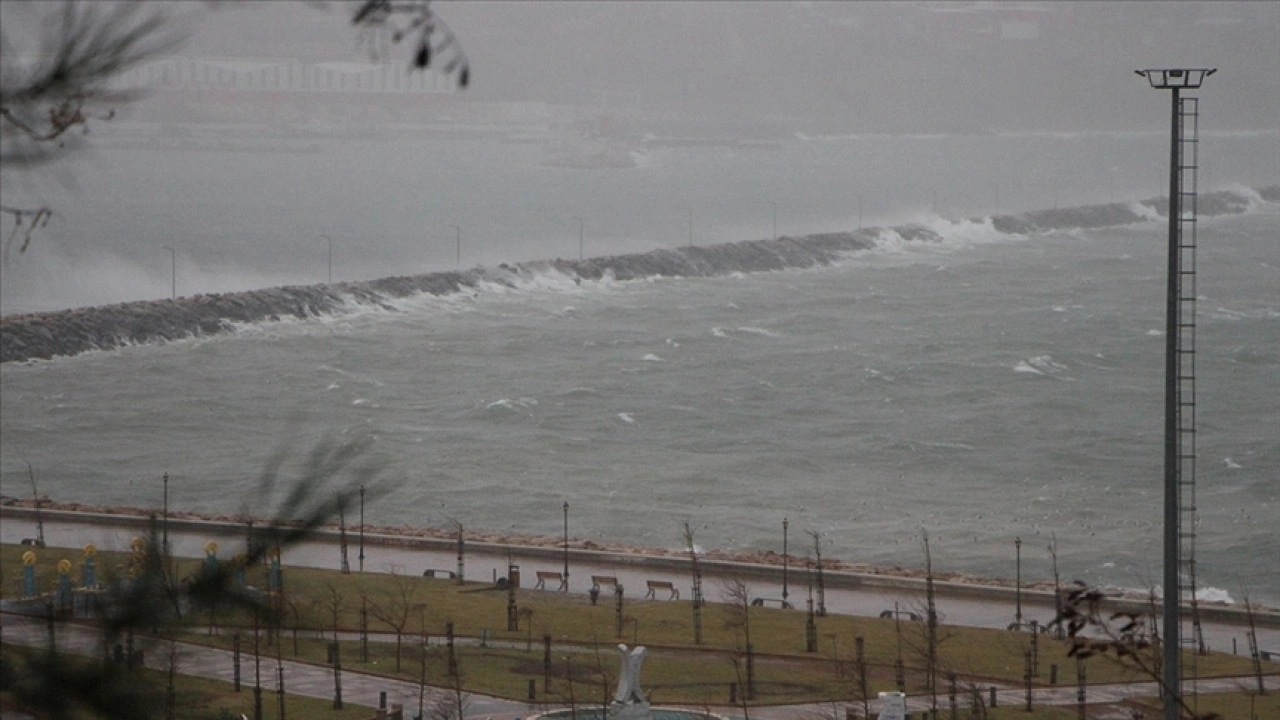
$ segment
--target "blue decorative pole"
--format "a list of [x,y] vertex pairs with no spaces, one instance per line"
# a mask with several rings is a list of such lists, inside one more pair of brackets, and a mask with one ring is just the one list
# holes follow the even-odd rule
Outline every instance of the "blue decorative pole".
[[89,544],[83,548],[84,556],[84,561],[82,573],[82,586],[86,588],[93,588],[96,584],[95,568],[94,559],[96,552],[95,545]]
[[22,559],[24,566],[24,597],[31,597],[35,596],[36,592],[35,571],[34,567],[37,557],[33,551],[27,551],[22,555]]
[[217,554],[218,546],[216,542],[211,541],[206,544],[205,549],[206,556],[204,569],[206,576],[211,577],[215,576],[217,572]]
[[58,562],[57,569],[59,575],[57,597],[57,606],[60,610],[71,608],[71,581],[70,574],[73,567],[71,561],[64,558]]

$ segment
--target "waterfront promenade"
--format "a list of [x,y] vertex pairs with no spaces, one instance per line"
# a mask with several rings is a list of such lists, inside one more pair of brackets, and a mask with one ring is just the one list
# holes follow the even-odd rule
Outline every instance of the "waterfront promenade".
[[[1053,617],[1052,595],[1006,588],[940,583],[937,604],[945,623],[983,627],[1004,627],[1014,618],[1019,598],[1025,619],[1045,622]],[[638,599],[649,581],[670,582],[686,601],[690,596],[687,558],[638,556],[608,552],[571,550],[569,554],[569,593],[587,593],[593,575],[615,577]],[[829,613],[874,616],[891,608],[915,609],[923,602],[923,584],[918,579],[894,577],[873,582],[828,571],[824,601]],[[43,552],[78,560],[80,547],[90,542],[102,550],[125,550],[145,526],[145,518],[82,518],[63,513],[47,514],[43,529],[48,546]],[[444,539],[407,548],[402,539],[366,533],[363,547],[365,572],[400,572],[419,576],[425,570],[456,571],[457,553]],[[493,546],[468,542],[464,569],[468,580],[487,581],[507,574],[507,562],[519,565],[527,589],[538,571],[563,573],[565,557],[562,547]],[[216,540],[228,557],[244,544],[242,527],[184,521],[171,523],[168,539],[176,556],[201,557],[208,541]],[[418,685],[343,669],[344,701],[376,707],[381,692],[386,692],[389,702],[403,704],[410,715],[417,712],[419,693]],[[782,567],[705,562],[704,575],[709,599],[717,600],[721,581],[738,576],[749,582],[756,597],[782,597]],[[180,643],[178,668],[181,673],[231,682],[233,664],[230,652]],[[289,693],[331,700],[333,689],[332,668],[285,660],[285,685]],[[337,538],[323,535],[285,551],[285,565],[338,569],[341,561]],[[539,711],[542,707],[469,693],[465,712],[469,718],[512,720]],[[38,645],[48,640],[43,622],[6,614],[3,627],[4,642]],[[1156,694],[1154,683],[1088,686],[1088,703],[1097,704]],[[35,521],[28,513],[4,507],[0,514],[0,542],[15,543],[35,535]],[[836,708],[829,704],[752,708],[752,715],[770,720],[831,717]],[[1246,628],[1235,622],[1216,620],[1204,624],[1209,646],[1231,653],[1233,638],[1243,651]],[[92,655],[100,652],[87,629],[69,624],[59,630],[58,641],[68,650]],[[1071,705],[1077,702],[1075,686],[1033,689],[1033,703],[1041,705]],[[789,600],[802,609],[807,595],[804,568],[792,568],[787,576]],[[1259,629],[1259,644],[1263,649],[1280,647],[1280,632],[1273,614],[1262,614],[1270,626]],[[1242,679],[1202,681],[1197,688],[1200,693],[1239,691]],[[1022,687],[996,686],[1001,705],[1026,702]],[[348,531],[348,558],[353,571],[359,571],[359,532]],[[264,692],[275,693],[275,659],[264,673]],[[147,665],[158,668],[166,662],[159,652],[147,655]],[[1280,675],[1270,674],[1265,681],[1270,692],[1280,689]],[[914,711],[925,709],[929,699],[916,697],[909,702]],[[431,688],[426,703],[429,707],[441,691]],[[373,634],[373,641],[392,642],[393,636]],[[734,715],[734,708],[719,708],[722,713]],[[664,592],[655,601],[666,601]]]

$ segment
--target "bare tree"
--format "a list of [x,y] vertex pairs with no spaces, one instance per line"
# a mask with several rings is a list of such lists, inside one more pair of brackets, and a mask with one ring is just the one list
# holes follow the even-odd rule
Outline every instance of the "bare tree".
[[[1051,624],[1065,626],[1070,647],[1067,655],[1081,661],[1094,657],[1106,658],[1139,673],[1159,686],[1163,697],[1168,689],[1156,660],[1161,654],[1153,641],[1151,628],[1142,612],[1116,611],[1104,615],[1103,607],[1110,595],[1077,580],[1064,601],[1062,610]],[[1196,714],[1180,693],[1173,693],[1182,716],[1191,720],[1222,720],[1217,713]]]
[[[115,106],[138,99],[140,93],[111,90],[110,82],[139,64],[176,48],[186,36],[174,26],[168,13],[148,3],[105,3],[65,0],[54,10],[45,12],[51,3],[9,3],[14,7],[37,8],[47,22],[35,48],[18,48],[0,31],[0,53],[8,56],[0,78],[0,168],[31,167],[49,162],[75,146],[69,141],[88,132],[91,119],[110,120]],[[453,32],[431,6],[430,0],[363,0],[354,6],[351,21],[372,56],[386,55],[392,45],[408,42],[414,47],[410,67],[421,71],[435,64],[445,74],[454,78],[462,89],[470,82],[470,62]],[[17,240],[20,254],[29,248],[33,231],[47,226],[55,211],[47,206],[23,207],[0,205],[0,215],[8,216],[12,226],[4,248],[5,256]]]
[[723,582],[722,593],[730,611],[726,626],[742,632],[745,669],[745,681],[744,692],[746,700],[755,700],[754,653],[751,635],[750,618],[751,596],[750,589],[742,582],[735,578]]
[[30,483],[32,487],[33,495],[32,495],[37,527],[37,536],[35,539],[35,546],[41,548],[46,546],[44,534],[44,526],[41,508],[43,503],[38,491],[36,475],[30,462],[24,460],[27,467]]
[[936,718],[937,710],[938,642],[938,615],[936,610],[934,592],[934,581],[928,533],[922,529],[923,542],[926,562],[926,681],[931,696],[931,712]]
[[[1052,561],[1052,569],[1054,580],[1054,593],[1055,615],[1060,614],[1062,606],[1062,592],[1058,564],[1056,535],[1051,535],[1051,540],[1048,548]],[[1065,634],[1063,629],[1060,624],[1055,631],[1055,637],[1060,640],[1064,639]]]
[[1266,690],[1264,683],[1261,662],[1261,656],[1257,638],[1255,617],[1253,611],[1253,605],[1247,593],[1244,597],[1244,605],[1246,612],[1248,627],[1248,641],[1253,672],[1256,682],[1257,695],[1266,695]]
[[417,599],[419,587],[416,579],[403,574],[393,567],[391,585],[382,597],[373,599],[368,608],[375,618],[392,628],[396,635],[396,672],[401,671],[402,638],[415,612],[419,612],[422,605]]
[[702,644],[703,640],[702,633],[702,608],[704,604],[703,597],[701,571],[696,547],[694,530],[689,522],[685,521],[683,527],[683,534],[686,547],[689,554],[692,574],[692,598],[694,637],[695,644]]
[[341,668],[339,630],[339,619],[341,611],[345,608],[343,597],[333,585],[325,583],[327,594],[317,601],[330,613],[332,621],[333,643],[334,693],[332,708],[336,710],[343,709],[343,703],[341,681]]

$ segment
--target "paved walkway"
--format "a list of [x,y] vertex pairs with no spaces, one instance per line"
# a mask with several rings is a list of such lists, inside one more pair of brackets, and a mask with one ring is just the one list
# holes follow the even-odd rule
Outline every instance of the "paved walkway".
[[[381,692],[386,692],[388,704],[402,704],[410,715],[416,714],[419,703],[419,687],[416,683],[376,676],[343,668],[340,676],[344,703],[378,707]],[[233,652],[185,643],[175,643],[178,671],[182,674],[231,682],[235,681]],[[334,699],[334,671],[331,667],[286,660],[279,663],[283,671],[286,692],[324,700]],[[465,703],[467,717],[502,720],[526,717],[546,707],[467,692]],[[752,708],[751,715],[768,720],[810,720],[844,715],[838,708],[857,705],[841,702]],[[48,646],[48,630],[45,621],[24,616],[4,615],[3,642],[36,647]],[[102,657],[99,636],[80,624],[59,624],[54,631],[59,651],[92,657]],[[1089,704],[1117,703],[1135,697],[1154,697],[1159,693],[1156,683],[1088,685],[1086,699]],[[1036,687],[1031,691],[1034,706],[1069,706],[1077,704],[1076,687]],[[1198,693],[1237,692],[1243,687],[1253,687],[1253,678],[1204,679],[1196,684]],[[265,704],[272,704],[277,687],[277,659],[264,656],[260,667]],[[167,670],[168,658],[164,643],[151,640],[143,656],[147,668]],[[1026,689],[1002,684],[995,689],[998,705],[1023,707]],[[245,692],[252,692],[254,668],[251,655],[241,652],[241,682]],[[428,709],[450,695],[447,689],[427,687],[424,704]],[[928,697],[912,697],[908,704],[912,713],[927,710],[931,703]],[[1280,691],[1280,675],[1263,676],[1268,693]],[[712,711],[735,716],[736,707],[712,707]],[[938,699],[939,708],[948,709],[950,699],[943,693]],[[394,641],[394,636],[370,634],[373,641]],[[966,693],[956,700],[961,707],[967,707],[971,698]],[[990,700],[989,689],[984,690],[984,701]]]
[[[615,576],[629,588],[628,599],[635,601],[649,578],[673,582],[686,600],[689,596],[688,578],[672,571],[645,567],[641,558],[597,562],[575,554],[572,559],[570,591],[585,594],[592,575]],[[411,716],[418,711],[418,684],[373,676],[344,668],[342,672],[343,702],[377,707],[380,692],[386,691],[389,703],[402,703]],[[898,604],[907,609],[920,601],[917,593],[853,587],[827,587],[824,600],[830,613],[873,616]],[[453,569],[457,560],[450,551],[400,548],[371,544],[365,547],[365,567],[370,572],[396,571],[420,574],[423,568]],[[1016,612],[1012,598],[972,599],[939,595],[938,604],[945,623],[983,627],[1004,627]],[[45,531],[49,544],[75,549],[90,541],[102,549],[125,549],[134,532],[116,526],[46,520]],[[231,652],[179,643],[179,672],[232,682],[233,664]],[[284,660],[285,687],[289,693],[331,700],[333,696],[333,668]],[[541,707],[473,694],[467,694],[466,715],[483,720],[508,720],[525,717]],[[794,720],[834,717],[845,703],[752,708],[751,715],[762,720]],[[338,555],[335,542],[307,541],[285,551],[285,564],[333,568]],[[209,532],[170,531],[170,541],[176,556],[202,557],[204,545],[212,535],[228,548],[244,542],[242,535]],[[1158,695],[1154,682],[1123,685],[1094,685],[1087,688],[1088,704],[1119,702],[1132,697]],[[8,615],[4,616],[4,642],[43,645],[48,640],[43,622]],[[508,559],[472,550],[466,556],[467,577],[474,580],[505,575]],[[81,627],[65,626],[59,629],[59,645],[70,651],[100,657],[97,640]],[[1246,647],[1243,627],[1205,622],[1205,631],[1211,647],[1224,651],[1238,640],[1240,648]],[[1033,704],[1068,706],[1077,703],[1075,686],[1033,688]],[[34,524],[30,519],[7,514],[0,526],[0,541],[14,543],[33,534]],[[563,559],[556,553],[520,558],[526,579],[534,577],[537,569],[560,571]],[[753,595],[780,598],[788,587],[773,577],[752,578]],[[1235,678],[1199,682],[1199,693],[1239,691],[1251,678]],[[1024,706],[1025,688],[1004,685],[996,690],[999,705]],[[1026,620],[1052,618],[1052,608],[1034,602],[1030,596],[1022,598]],[[262,670],[264,693],[275,695],[275,659],[263,660]],[[1280,629],[1258,628],[1259,645],[1265,649],[1280,646]],[[791,600],[799,602],[803,576],[793,567]],[[703,581],[712,600],[720,578],[708,571]],[[146,655],[147,666],[164,668],[163,650]],[[908,702],[913,713],[929,708],[930,699],[915,697]],[[253,669],[242,653],[242,686],[248,686]],[[429,689],[425,704],[429,707],[446,693],[441,689]],[[1268,692],[1280,690],[1280,675],[1265,677]],[[356,535],[352,534],[350,552],[351,569],[357,569]],[[394,642],[394,635],[371,635],[371,640]],[[938,699],[939,708],[947,709],[950,701],[944,693]],[[967,695],[956,700],[963,708],[971,701]],[[719,708],[723,714],[734,715],[735,708]],[[69,552],[49,547],[50,552]]]

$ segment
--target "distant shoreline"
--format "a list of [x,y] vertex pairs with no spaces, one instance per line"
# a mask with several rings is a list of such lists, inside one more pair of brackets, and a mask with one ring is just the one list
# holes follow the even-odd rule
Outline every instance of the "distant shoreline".
[[[824,557],[821,564],[829,587],[838,587],[923,592],[926,574],[923,568],[879,567]],[[602,542],[570,537],[567,549],[576,557],[636,564],[649,564],[688,571],[688,551]],[[145,526],[156,512],[153,508],[61,502],[41,498],[40,509],[49,521]],[[470,553],[558,557],[564,552],[564,540],[552,537],[463,529],[463,536]],[[706,574],[742,574],[770,578],[781,573],[784,555],[773,551],[741,552],[710,549],[697,554]],[[453,550],[457,539],[456,531],[434,527],[364,525],[365,544],[399,547],[421,546],[437,550]],[[1011,600],[1018,589],[1010,579],[977,577],[950,571],[934,571],[934,583],[939,594],[985,599]],[[250,519],[258,526],[268,519],[172,510],[169,514],[170,525],[185,529],[206,529],[222,534],[241,531]],[[1201,600],[1202,619],[1243,625],[1246,609],[1241,605]],[[1023,581],[1021,588],[1022,602],[1053,606],[1054,586],[1052,580]],[[1116,607],[1146,613],[1150,602],[1146,593],[1107,588]],[[36,512],[34,500],[0,496],[0,514],[12,513],[34,520]],[[1280,609],[1252,605],[1258,627],[1280,628]],[[337,542],[340,529],[336,523],[318,528],[316,540]],[[792,567],[802,569],[811,558],[789,555]],[[350,534],[357,525],[348,524],[345,529]]]

